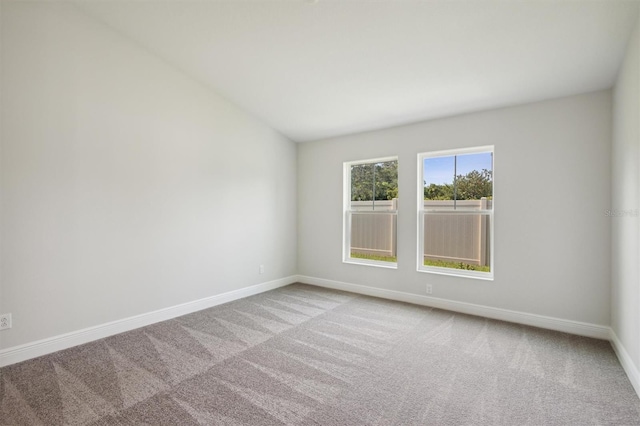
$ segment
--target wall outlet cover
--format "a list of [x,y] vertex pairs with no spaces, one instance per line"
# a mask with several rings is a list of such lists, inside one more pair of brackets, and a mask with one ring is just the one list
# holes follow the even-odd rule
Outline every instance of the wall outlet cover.
[[1,315],[0,316],[0,330],[8,329],[12,327],[12,323],[11,314],[3,314]]

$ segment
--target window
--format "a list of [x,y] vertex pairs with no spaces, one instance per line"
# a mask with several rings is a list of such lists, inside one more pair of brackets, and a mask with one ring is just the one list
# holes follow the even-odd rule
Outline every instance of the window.
[[493,280],[493,145],[475,148],[435,152],[419,154],[418,217],[418,271],[470,277]]
[[396,250],[397,208],[398,186],[398,162],[396,157],[344,163],[344,237],[343,262],[397,268]]

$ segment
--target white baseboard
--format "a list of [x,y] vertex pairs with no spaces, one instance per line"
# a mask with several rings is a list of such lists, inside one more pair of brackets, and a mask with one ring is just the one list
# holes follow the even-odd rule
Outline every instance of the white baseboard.
[[632,360],[632,359],[622,344],[615,332],[611,329],[610,336],[610,341],[615,352],[632,385],[640,398],[640,372]]
[[589,337],[606,340],[610,340],[610,327],[545,316],[480,305],[437,298],[355,284],[299,275],[297,280],[303,283],[361,294],[437,308],[462,313],[527,325]]
[[25,344],[5,349],[0,351],[0,367],[6,366],[96,340],[156,323],[246,297],[288,285],[297,281],[298,276],[290,276],[217,295],[139,315],[103,324]]

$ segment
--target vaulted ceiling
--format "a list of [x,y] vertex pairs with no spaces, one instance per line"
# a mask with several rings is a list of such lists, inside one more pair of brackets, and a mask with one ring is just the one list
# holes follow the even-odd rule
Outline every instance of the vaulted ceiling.
[[287,1],[83,1],[77,1],[78,7],[211,88],[293,140],[301,142],[469,112],[536,101],[609,88],[614,84],[627,42],[638,15],[637,0],[564,0],[362,1],[293,0]]

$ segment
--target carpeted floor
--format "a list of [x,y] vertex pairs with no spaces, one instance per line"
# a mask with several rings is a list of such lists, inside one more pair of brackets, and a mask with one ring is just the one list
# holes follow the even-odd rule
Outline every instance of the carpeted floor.
[[281,425],[537,425],[640,424],[640,402],[608,342],[320,288],[297,284],[0,369],[0,425]]

